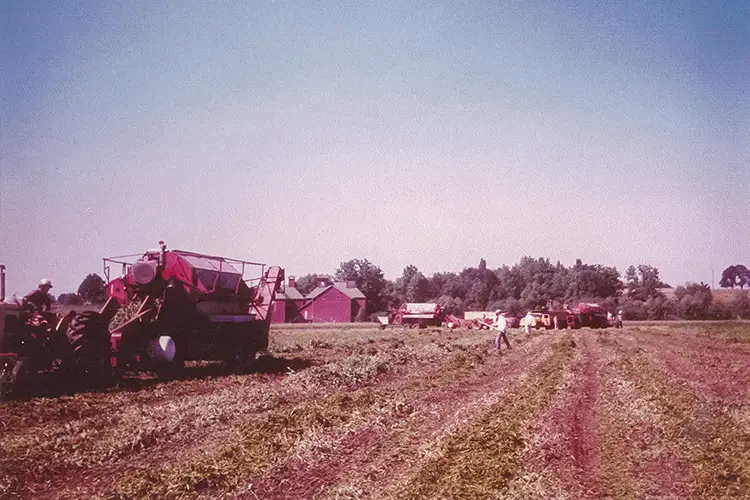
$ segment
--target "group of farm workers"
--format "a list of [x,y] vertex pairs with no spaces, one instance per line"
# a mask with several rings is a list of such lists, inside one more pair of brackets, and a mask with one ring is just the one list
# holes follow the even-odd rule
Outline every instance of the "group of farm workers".
[[[500,310],[495,310],[495,321],[491,324],[485,324],[497,330],[497,335],[495,341],[495,346],[498,351],[501,347],[503,341],[509,350],[511,347],[507,335],[507,322],[503,312]],[[532,329],[536,326],[536,318],[530,310],[520,322],[527,334],[531,334]],[[615,328],[622,328],[623,311],[619,310],[615,316],[608,312],[607,316],[610,323],[614,322]],[[553,316],[555,329],[558,327],[557,320],[557,316]]]
[[[507,322],[503,312],[500,309],[495,312],[495,319],[491,326],[497,330],[497,335],[495,341],[495,346],[498,351],[501,347],[501,342],[504,342],[509,350],[511,346],[507,337]],[[523,326],[526,333],[531,334],[532,329],[536,323],[536,319],[532,314],[530,310],[522,321]]]

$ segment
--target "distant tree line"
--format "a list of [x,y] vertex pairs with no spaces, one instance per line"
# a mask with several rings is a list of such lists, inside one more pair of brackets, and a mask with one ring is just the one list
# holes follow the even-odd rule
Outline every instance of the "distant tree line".
[[[400,277],[393,281],[387,280],[379,267],[364,259],[355,259],[342,263],[333,274],[308,274],[297,279],[297,287],[303,295],[312,291],[321,277],[332,278],[341,281],[353,280],[368,299],[365,319],[407,302],[436,302],[449,313],[459,315],[469,311],[501,309],[515,315],[522,315],[528,310],[544,307],[557,308],[573,306],[579,302],[597,302],[610,311],[623,310],[624,317],[631,320],[660,319],[724,319],[750,316],[750,301],[745,293],[734,294],[729,301],[716,301],[709,286],[702,283],[690,283],[674,288],[660,279],[658,268],[645,264],[628,266],[623,276],[615,267],[584,263],[579,258],[572,267],[565,266],[558,262],[554,264],[548,259],[525,256],[516,264],[491,270],[482,258],[477,267],[466,268],[460,272],[438,272],[427,278],[414,264],[407,266]],[[668,298],[664,291],[671,291]],[[745,284],[750,285],[750,276]]]
[[[394,282],[386,279],[381,268],[365,259],[355,259],[341,263],[333,274],[307,274],[296,279],[296,288],[305,296],[315,288],[321,278],[354,282],[367,298],[367,306],[358,319],[365,320],[407,302],[436,302],[450,314],[461,315],[466,311],[488,311],[500,309],[514,315],[523,315],[526,311],[543,307],[558,308],[573,306],[579,302],[597,302],[610,311],[623,310],[625,319],[634,320],[683,318],[688,319],[713,319],[750,318],[750,297],[741,290],[747,285],[750,289],[750,271],[743,265],[729,266],[723,271],[720,286],[726,288],[740,287],[741,291],[728,296],[727,300],[716,300],[709,285],[702,283],[690,283],[674,288],[668,298],[664,291],[673,288],[661,280],[658,268],[645,264],[629,266],[622,276],[615,267],[583,263],[579,258],[573,266],[567,267],[558,262],[554,264],[548,259],[525,256],[516,264],[489,270],[485,259],[480,259],[478,266],[466,268],[459,272],[438,272],[427,278],[415,265],[408,265]],[[88,274],[75,293],[62,293],[56,301],[62,305],[100,304],[106,301],[106,284],[98,274]]]

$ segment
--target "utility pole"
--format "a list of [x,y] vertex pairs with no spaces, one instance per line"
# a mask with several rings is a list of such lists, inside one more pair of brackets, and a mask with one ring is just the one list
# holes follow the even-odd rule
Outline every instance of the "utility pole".
[[712,268],[711,272],[712,276],[712,280],[711,287],[712,291],[715,288],[714,283],[714,269]]

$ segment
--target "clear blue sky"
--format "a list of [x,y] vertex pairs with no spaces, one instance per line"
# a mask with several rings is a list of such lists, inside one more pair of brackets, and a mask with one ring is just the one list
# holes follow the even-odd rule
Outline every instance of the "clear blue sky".
[[0,14],[0,261],[9,267],[9,292],[26,293],[42,276],[54,280],[56,293],[75,290],[87,273],[101,271],[101,256],[143,251],[163,239],[172,247],[280,264],[291,274],[333,271],[341,261],[366,257],[394,280],[411,263],[427,274],[476,266],[483,257],[491,268],[514,263],[523,255],[542,256],[571,265],[576,258],[624,268],[641,262],[656,265],[667,282],[708,281],[729,264],[750,263],[750,172],[750,9],[745,2],[270,2],[5,1]]

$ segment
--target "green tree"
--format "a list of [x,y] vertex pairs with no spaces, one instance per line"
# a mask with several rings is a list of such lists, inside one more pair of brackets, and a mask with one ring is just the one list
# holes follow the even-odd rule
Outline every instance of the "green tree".
[[400,303],[408,302],[419,303],[425,302],[431,297],[431,289],[429,280],[420,272],[416,266],[410,265],[405,268],[401,277],[396,281],[394,289],[396,301]]
[[331,278],[329,275],[325,274],[312,273],[314,274],[308,274],[298,278],[295,281],[295,287],[302,295],[306,296],[316,288],[320,279],[326,279],[330,280]]
[[638,276],[636,267],[634,265],[630,265],[627,269],[625,273],[625,282],[627,286],[630,290],[637,288],[639,284]]
[[619,278],[619,273],[616,268],[599,265],[587,265],[578,260],[576,264],[569,273],[568,280],[568,286],[565,295],[567,300],[598,300],[618,296],[623,287],[623,285]]
[[452,272],[445,272],[441,273],[435,273],[428,279],[430,292],[429,297],[434,298],[445,296],[454,297],[461,297],[465,296],[465,290],[463,293],[459,285],[457,274]]
[[335,279],[338,281],[354,281],[357,287],[366,297],[366,308],[368,316],[371,312],[386,311],[388,304],[388,298],[387,289],[388,283],[379,267],[371,263],[366,259],[355,259],[341,263],[339,267],[335,272]]
[[458,278],[462,288],[465,292],[464,302],[466,306],[467,310],[486,310],[490,301],[493,297],[494,291],[499,282],[497,274],[487,269],[485,259],[480,259],[478,268],[467,268],[462,271]]
[[633,266],[630,266],[626,272],[626,280],[628,291],[628,296],[644,302],[650,297],[659,297],[663,295],[659,289],[670,286],[660,280],[658,268],[645,264],[641,264],[637,266],[637,278],[634,279],[632,273]]
[[62,293],[57,298],[57,303],[61,305],[79,305],[83,303],[83,301],[80,296],[74,293]]
[[675,298],[678,304],[678,310],[681,317],[687,319],[708,319],[711,315],[712,293],[709,285],[702,283],[690,283],[685,286],[678,286],[675,290]]
[[743,265],[736,265],[732,266],[728,266],[722,273],[721,279],[719,283],[722,288],[733,288],[738,285],[742,290],[750,281],[750,271],[748,271],[747,267]]
[[106,284],[102,278],[97,274],[89,274],[82,282],[78,289],[78,296],[85,302],[96,304],[100,304],[106,302]]

